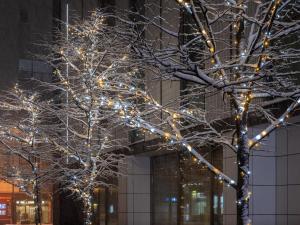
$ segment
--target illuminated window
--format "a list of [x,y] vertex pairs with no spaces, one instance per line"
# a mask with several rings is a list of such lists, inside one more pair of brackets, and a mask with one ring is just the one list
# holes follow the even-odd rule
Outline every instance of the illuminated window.
[[5,216],[6,215],[6,211],[7,205],[2,203],[0,203],[0,216]]
[[[30,200],[19,200],[17,201],[16,202],[16,220],[17,224],[23,224],[34,223],[35,210],[34,201]],[[49,201],[47,200],[43,200],[42,203],[42,222],[48,224],[46,223],[51,223],[51,206]]]

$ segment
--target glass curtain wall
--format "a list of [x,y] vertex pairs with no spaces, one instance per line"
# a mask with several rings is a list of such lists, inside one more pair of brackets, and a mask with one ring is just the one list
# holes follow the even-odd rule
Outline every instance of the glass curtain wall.
[[180,163],[181,173],[180,180],[181,196],[181,208],[180,206],[181,213],[180,224],[187,225],[210,225],[211,195],[212,194],[211,185],[212,183],[210,173],[206,168],[198,164],[196,160],[188,155],[182,155]]
[[169,154],[164,156],[154,157],[152,161],[152,171],[153,175],[152,180],[152,212],[154,212],[152,215],[152,225],[173,225],[177,224],[178,217],[179,185],[179,170],[178,166],[179,162],[179,156],[176,154]]
[[116,189],[114,188],[96,188],[94,192],[93,199],[92,209],[94,212],[93,224],[98,225],[118,225],[118,206],[117,208],[118,200],[118,193]]
[[[180,21],[179,36],[178,40],[179,44],[185,44],[190,42],[189,47],[186,53],[190,61],[191,60],[196,64],[198,63],[200,67],[204,67],[202,62],[204,57],[202,51],[205,47],[205,43],[201,39],[197,39],[199,34],[197,25],[195,24],[193,16],[184,9],[181,9],[180,14]],[[180,84],[181,94],[185,96],[185,100],[184,104],[187,106],[192,105],[196,106],[200,108],[205,108],[205,98],[204,94],[196,94],[198,95],[192,94],[196,92],[201,93],[204,91],[199,89],[198,85],[192,82],[184,81],[186,80],[181,80]],[[181,60],[184,64],[188,58],[182,57]],[[195,2],[195,6],[200,3]],[[201,17],[203,16],[199,15],[201,19]],[[192,42],[190,41],[195,40]]]
[[[35,208],[34,201],[31,199],[24,197],[19,198],[15,197],[17,199],[15,202],[15,207],[16,211],[15,220],[17,224],[32,224],[34,223],[35,215]],[[50,224],[52,215],[51,208],[51,203],[49,198],[44,198],[42,201],[42,223],[46,224]]]
[[[223,198],[222,189],[223,185],[204,165],[198,164],[196,160],[188,154],[173,153],[152,158],[152,225],[222,225],[223,205]],[[222,165],[222,150],[207,152],[207,158],[221,169]]]

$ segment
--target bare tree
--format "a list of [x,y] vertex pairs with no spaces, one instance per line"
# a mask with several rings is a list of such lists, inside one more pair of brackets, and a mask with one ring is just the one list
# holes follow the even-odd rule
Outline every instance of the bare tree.
[[[144,123],[147,128],[158,134],[173,138],[173,142],[178,142],[197,157],[199,161],[207,165],[210,170],[236,190],[237,210],[237,225],[243,225],[250,224],[249,213],[249,200],[251,194],[249,190],[249,156],[251,151],[278,127],[285,125],[287,120],[300,104],[300,89],[296,82],[299,76],[299,32],[300,28],[299,11],[299,1],[288,0],[260,1],[237,1],[233,0],[223,1],[178,0],[178,6],[171,5],[160,10],[155,10],[156,5],[151,5],[146,16],[139,13],[132,13],[139,20],[135,27],[142,27],[141,32],[132,44],[133,52],[143,66],[150,65],[151,71],[158,71],[160,79],[171,80],[176,78],[186,83],[188,87],[179,98],[179,110],[166,105],[156,107],[164,110],[164,114],[160,125],[153,128],[153,123]],[[197,150],[207,142],[224,145],[236,153],[238,172],[237,182],[227,176],[205,160]],[[270,123],[264,129],[252,137],[248,136],[248,127],[252,121]],[[161,34],[160,38],[153,39],[148,31],[157,29]],[[206,110],[196,100],[202,97],[209,101],[211,105],[205,104]],[[162,122],[169,123],[172,134],[166,132],[161,126]],[[283,103],[286,107],[278,107],[278,103]],[[133,24],[127,20],[127,24]]]
[[2,96],[0,110],[1,108],[1,137],[0,142],[2,147],[1,150],[1,155],[5,160],[1,168],[1,173],[0,177],[7,182],[19,188],[27,194],[33,199],[35,208],[35,216],[34,221],[36,225],[41,224],[42,220],[42,191],[46,188],[51,176],[54,171],[50,167],[48,158],[51,157],[51,151],[50,147],[47,143],[47,139],[43,136],[44,120],[43,110],[39,105],[39,95],[30,91],[23,90],[16,85],[14,89]]
[[124,80],[128,83],[129,78],[122,77],[126,68],[122,64],[129,49],[126,44],[121,42],[117,35],[109,25],[102,14],[94,13],[90,18],[83,21],[76,21],[74,25],[67,24],[68,35],[63,31],[57,33],[59,43],[45,44],[52,54],[46,56],[45,60],[54,68],[55,81],[51,84],[46,83],[41,84],[45,93],[55,93],[53,101],[47,106],[48,110],[57,120],[49,130],[47,136],[58,155],[55,164],[59,174],[55,179],[61,184],[62,189],[70,191],[76,198],[82,201],[84,208],[85,224],[92,224],[93,211],[92,206],[92,199],[95,188],[102,186],[108,187],[112,185],[112,180],[122,174],[123,158],[122,150],[126,149],[122,137],[117,137],[114,133],[121,121],[117,117],[121,105],[116,103],[114,99],[120,97],[116,91],[108,88],[113,85],[118,81]]
[[[58,99],[60,99],[57,104],[52,105],[61,125],[59,136],[56,141],[52,140],[57,149],[71,159],[75,159],[62,173],[61,181],[65,180],[71,190],[78,193],[80,198],[84,200],[86,208],[86,224],[91,222],[90,212],[91,206],[90,199],[93,188],[101,182],[101,174],[105,175],[94,160],[106,147],[94,143],[103,142],[103,133],[107,137],[114,127],[121,128],[132,128],[159,135],[165,139],[167,143],[176,148],[180,145],[189,150],[212,170],[231,185],[235,182],[221,172],[210,163],[192,147],[192,143],[198,146],[203,144],[208,139],[215,135],[214,139],[231,146],[229,142],[220,136],[216,136],[217,132],[205,118],[205,111],[198,107],[198,103],[194,101],[187,101],[183,107],[177,104],[172,106],[161,106],[150,94],[142,74],[154,68],[153,73],[158,71],[145,60],[141,60],[132,54],[132,49],[136,49],[135,45],[140,43],[140,34],[135,24],[115,15],[107,14],[102,11],[96,11],[84,22],[77,21],[74,25],[68,25],[69,35],[59,33],[61,41],[50,46],[52,53],[45,58],[55,69],[56,83],[44,84],[45,90],[59,90]],[[204,130],[197,133],[198,142],[196,136],[187,138],[182,135],[181,131],[188,124],[201,125]],[[112,144],[115,148],[125,146]],[[64,174],[69,174],[69,179],[65,178]],[[99,162],[99,166],[103,166],[103,162]],[[112,140],[118,137],[111,136]],[[100,171],[97,176],[95,171]],[[87,185],[87,181],[92,185]],[[110,25],[115,22],[114,26]]]
[[[101,115],[111,115],[105,120],[120,122],[129,127],[144,130],[162,137],[166,140],[165,144],[173,148],[181,147],[190,152],[220,179],[236,190],[237,206],[237,224],[242,225],[250,224],[249,213],[249,163],[250,151],[276,128],[285,124],[287,118],[299,105],[299,86],[294,82],[299,73],[295,66],[299,58],[298,37],[300,25],[297,18],[299,6],[296,1],[241,2],[231,1],[220,2],[182,1],[177,5],[183,8],[171,7],[166,9],[167,13],[165,18],[155,14],[151,17],[136,13],[131,13],[138,22],[133,22],[122,16],[106,14],[100,11],[94,13],[89,20],[70,27],[70,31],[74,36],[67,41],[62,37],[62,42],[55,46],[50,63],[57,68],[56,73],[59,83],[59,89],[67,93],[74,103],[78,107],[90,118],[89,110],[90,106]],[[187,88],[172,102],[163,104],[156,101],[141,78],[143,72],[148,76],[155,75],[164,80],[178,79],[186,82]],[[221,145],[235,152],[237,157],[238,177],[236,181],[211,164],[199,150],[208,143]],[[266,128],[253,137],[248,137],[248,127],[254,119],[258,122],[270,122]],[[198,103],[201,97],[208,99],[224,99],[214,106]],[[149,29],[156,29],[162,33],[161,38],[152,39],[148,34]],[[273,109],[279,101],[290,105],[285,108]],[[181,27],[172,25],[172,20],[178,17],[178,21],[184,20]],[[69,128],[70,132],[83,138],[89,137]],[[110,26],[108,21],[114,21],[115,26]],[[221,107],[225,113],[216,111]],[[161,10],[151,10],[155,13]],[[69,76],[66,70],[69,66]]]

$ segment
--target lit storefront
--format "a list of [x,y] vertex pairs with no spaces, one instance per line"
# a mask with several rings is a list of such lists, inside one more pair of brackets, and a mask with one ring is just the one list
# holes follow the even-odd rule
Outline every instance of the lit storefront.
[[[34,208],[34,203],[32,200],[26,199],[26,196],[15,195],[15,199],[23,199],[21,200],[15,200],[15,214],[14,219],[15,217],[15,223],[20,224],[33,224],[34,222],[34,215],[35,217]],[[49,200],[44,197],[43,196],[42,205],[42,223],[45,224],[50,224],[51,222],[51,204]]]
[[[28,195],[24,193],[19,191],[19,189],[9,184],[4,182],[0,182],[0,224],[34,224],[34,203],[32,199]],[[52,209],[51,200],[48,194],[44,193],[42,195],[42,224],[52,224]]]

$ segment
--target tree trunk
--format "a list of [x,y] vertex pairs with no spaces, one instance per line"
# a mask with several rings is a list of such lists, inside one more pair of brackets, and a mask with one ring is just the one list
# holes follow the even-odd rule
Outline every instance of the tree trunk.
[[33,187],[33,191],[34,197],[33,195],[34,200],[35,212],[35,225],[41,225],[41,217],[42,213],[41,204],[41,199],[40,188],[38,184],[37,179],[35,179]]
[[84,203],[83,201],[84,206],[85,220],[84,224],[87,225],[91,225],[92,223],[92,195],[89,191],[89,193],[87,193],[85,197],[83,199]]
[[237,199],[237,225],[250,225],[249,210],[249,200],[250,196],[249,189],[249,151],[248,140],[249,142],[247,131],[247,118],[246,116],[240,120],[238,124],[237,134],[238,142],[237,162],[238,168],[238,175],[236,195]]

